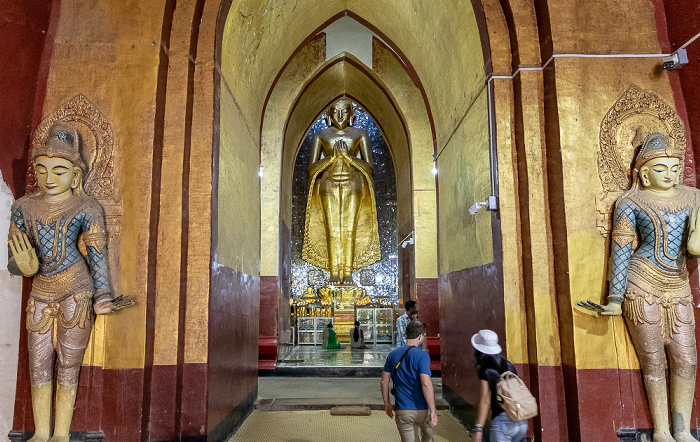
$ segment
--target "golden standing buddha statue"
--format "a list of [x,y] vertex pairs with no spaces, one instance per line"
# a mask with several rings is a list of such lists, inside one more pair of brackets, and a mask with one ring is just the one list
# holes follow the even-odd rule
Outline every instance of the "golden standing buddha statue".
[[[646,138],[635,161],[632,187],[618,198],[615,205],[609,295],[607,305],[601,305],[588,301],[578,302],[579,306],[592,310],[603,316],[624,316],[639,358],[654,426],[653,442],[684,442],[697,441],[690,435],[691,415],[694,395],[697,359],[693,303],[686,264],[686,254],[700,255],[700,196],[698,190],[679,184],[683,152],[672,149],[665,134],[653,133]],[[670,368],[670,391],[673,437],[669,428],[666,372],[667,360]]]
[[352,284],[352,273],[381,259],[376,208],[373,183],[373,166],[370,142],[367,132],[351,126],[354,110],[351,101],[341,99],[332,104],[326,114],[329,127],[314,134],[312,142],[309,175],[309,183],[302,259],[331,273],[329,284]]

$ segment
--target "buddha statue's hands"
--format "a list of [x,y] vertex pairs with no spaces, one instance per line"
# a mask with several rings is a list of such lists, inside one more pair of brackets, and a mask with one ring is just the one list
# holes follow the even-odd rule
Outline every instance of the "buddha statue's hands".
[[614,302],[610,302],[605,305],[598,304],[588,300],[585,301],[579,301],[577,304],[578,306],[591,311],[596,312],[600,316],[618,316],[622,315],[622,309],[620,304]]
[[35,250],[32,246],[26,233],[20,231],[19,235],[15,234],[10,240],[9,243],[12,255],[18,268],[24,276],[29,277],[33,276],[38,272],[39,264]]
[[348,152],[349,149],[345,141],[341,140],[340,140],[335,143],[333,147],[334,155],[342,157],[346,162],[351,161],[351,159]]
[[347,143],[346,142],[342,140],[338,140],[334,145],[333,147],[334,151],[338,152],[339,154],[346,153],[347,153],[348,149]]

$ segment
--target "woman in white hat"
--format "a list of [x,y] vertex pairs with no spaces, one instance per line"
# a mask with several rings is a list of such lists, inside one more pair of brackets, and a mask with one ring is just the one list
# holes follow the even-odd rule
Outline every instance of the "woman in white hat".
[[473,335],[471,339],[472,345],[475,349],[475,355],[481,393],[477,411],[473,442],[482,442],[484,425],[490,409],[491,413],[490,442],[520,442],[526,434],[527,428],[527,420],[513,422],[504,411],[496,399],[496,386],[502,373],[509,371],[516,373],[515,367],[502,354],[502,349],[498,342],[498,335],[490,330],[484,329]]

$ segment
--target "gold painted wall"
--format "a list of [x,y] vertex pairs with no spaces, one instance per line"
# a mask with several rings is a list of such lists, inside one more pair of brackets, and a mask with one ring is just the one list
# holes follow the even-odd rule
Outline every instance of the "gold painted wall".
[[440,214],[439,218],[440,258],[440,273],[445,274],[462,269],[480,266],[493,261],[493,244],[491,228],[491,213],[482,209],[473,217],[467,211],[474,202],[483,201],[491,192],[487,91],[484,87],[438,160],[439,200]]
[[[411,192],[398,192],[397,197],[397,224],[400,229],[408,224],[412,224],[413,213],[412,194],[412,160],[417,146],[425,146],[429,148],[432,144],[432,134],[425,104],[419,90],[408,75],[393,51],[375,37],[373,41],[373,70],[389,89],[404,117],[409,132],[411,153],[402,155],[397,153],[393,157],[398,189],[411,189]],[[399,231],[400,240],[408,234],[410,231]]]
[[[482,53],[474,15],[468,2],[453,2],[437,4],[414,0],[400,2],[369,0],[352,0],[337,2],[296,1],[292,9],[286,1],[234,1],[230,9],[239,14],[224,31],[224,47],[239,48],[222,61],[222,71],[233,73],[228,80],[231,89],[245,115],[243,119],[256,125],[262,112],[263,98],[287,58],[312,30],[320,26],[331,17],[347,8],[370,22],[398,44],[412,62],[426,89],[430,103],[434,103],[435,120],[439,146],[443,146],[474,96],[478,94],[481,84],[470,81],[483,75],[482,64],[473,63],[465,57],[443,57],[449,53],[463,54]],[[278,38],[282,29],[286,38]],[[437,38],[437,36],[454,36],[454,38]]]
[[54,43],[43,113],[47,114],[79,93],[84,94],[109,120],[115,135],[115,178],[121,191],[119,197],[122,205],[120,262],[119,277],[121,290],[137,299],[137,306],[113,316],[99,318],[95,327],[93,346],[86,351],[85,363],[110,368],[143,368],[146,319],[145,315],[146,267],[150,201],[154,106],[159,46],[152,43],[160,41],[163,1],[140,1],[141,10],[153,12],[140,15],[139,20],[132,20],[133,8],[128,2],[63,0],[61,4],[60,19]]
[[[146,318],[146,286],[150,220],[156,92],[164,1],[128,2],[97,1],[87,2],[62,1],[57,33],[55,37],[43,113],[45,115],[79,93],[85,95],[109,121],[115,137],[114,155],[116,198],[121,206],[119,268],[111,270],[119,280],[121,292],[136,297],[137,306],[117,314],[97,319],[91,343],[86,352],[84,363],[109,369],[142,368],[145,360]],[[168,80],[163,147],[164,152],[159,219],[153,362],[157,364],[175,364],[177,359],[179,279],[181,252],[181,216],[184,125],[187,87],[189,39],[193,2],[182,2],[173,17],[172,31],[175,36],[170,42]],[[211,132],[212,110],[211,99],[195,98],[190,206],[191,215],[188,267],[188,297],[185,330],[185,362],[198,363],[207,361],[207,319],[210,241],[211,161]],[[214,63],[201,61],[197,82],[205,79],[198,91],[213,90],[211,81]],[[210,38],[214,29],[209,21],[199,37]],[[134,10],[139,10],[138,19],[134,19]]]
[[[261,182],[261,215],[261,276],[276,276],[278,272],[278,239],[280,216],[287,226],[291,226],[291,197],[289,181],[283,181],[291,178],[291,173],[282,177],[283,133],[294,101],[309,78],[319,66],[325,62],[325,36],[322,35],[305,46],[294,56],[280,77],[271,94],[266,109],[263,123],[261,149],[261,161],[264,168],[264,176]],[[293,158],[291,163],[285,163],[285,169],[293,168]]]
[[[574,345],[577,368],[638,368],[622,319],[595,318],[577,310],[573,305],[578,300],[591,299],[604,301],[606,253],[603,240],[596,228],[595,198],[602,189],[599,183],[596,153],[601,120],[618,97],[633,83],[652,91],[673,106],[673,96],[666,73],[659,69],[660,58],[587,58],[569,57],[565,54],[660,54],[652,1],[633,1],[624,7],[614,1],[590,2],[574,1],[550,3],[548,10],[554,48],[559,132],[562,155],[564,203],[566,208],[571,306],[574,342],[560,345]],[[538,364],[555,365],[559,363],[560,332],[552,262],[554,244],[549,233],[549,197],[548,167],[545,161],[545,127],[543,78],[540,72],[520,71],[516,80],[494,79],[502,216],[504,287],[509,358],[517,362],[528,362],[526,338],[529,327],[538,348],[534,351]],[[517,193],[518,180],[526,180],[529,188],[528,205],[533,263],[532,283],[535,308],[530,322],[526,322],[519,268],[521,263],[516,251],[519,246],[521,231],[511,223],[518,222]],[[535,11],[529,2],[514,0],[509,2],[514,16],[520,66],[540,67],[548,60],[540,60]],[[527,176],[519,177],[511,154],[504,149],[512,152],[513,104],[509,83],[520,82],[523,137]],[[496,75],[512,75],[501,60],[508,47],[502,39],[490,32]],[[489,31],[504,29],[494,13],[487,17]],[[488,15],[490,2],[483,2]]]
[[[609,109],[632,83],[653,92],[673,107],[673,95],[666,73],[658,73],[659,59],[632,59],[569,59],[557,60],[557,90],[560,113],[562,158],[564,173],[564,190],[567,203],[567,224],[569,247],[569,261],[577,264],[570,266],[570,282],[572,303],[587,299],[604,302],[603,293],[607,293],[605,263],[608,256],[603,238],[596,227],[596,197],[602,196],[603,190],[598,176],[597,155],[600,124]],[[636,355],[625,330],[624,322],[621,318],[609,319],[594,317],[575,308],[574,317],[576,348],[580,356],[577,360],[578,368],[637,368]],[[609,72],[610,76],[600,77],[598,72]]]
[[257,139],[250,133],[234,98],[226,88],[223,80],[220,104],[220,136],[218,216],[218,255],[215,259],[218,263],[249,275],[256,276],[260,275],[260,179],[258,175],[260,157]]
[[522,268],[522,248],[520,220],[518,205],[519,196],[517,184],[518,180],[517,157],[515,143],[513,104],[513,84],[506,80],[493,80],[494,123],[498,129],[496,134],[499,188],[499,213],[501,224],[501,235],[503,259],[503,278],[506,336],[506,352],[511,362],[527,362],[527,350],[525,344],[527,340],[527,324],[525,316],[525,304]]
[[[631,84],[651,90],[673,107],[673,96],[667,74],[659,68],[661,58],[576,58],[563,56],[555,59],[557,98],[563,173],[563,188],[566,207],[566,220],[569,260],[569,272],[577,368],[639,368],[636,356],[621,318],[597,318],[581,311],[573,305],[576,301],[587,299],[605,302],[606,284],[605,264],[608,256],[603,239],[596,229],[597,214],[595,200],[602,192],[598,174],[596,154],[601,121],[608,110]],[[574,1],[566,4],[550,4],[552,32],[555,53],[614,54],[661,54],[654,16],[654,6],[651,1],[640,0],[631,2],[622,9],[618,2],[609,0],[595,3]]]

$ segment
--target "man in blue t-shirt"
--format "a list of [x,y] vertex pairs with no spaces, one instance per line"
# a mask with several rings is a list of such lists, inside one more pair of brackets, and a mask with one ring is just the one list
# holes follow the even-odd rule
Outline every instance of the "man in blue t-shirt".
[[[425,340],[426,336],[425,324],[417,320],[412,320],[406,328],[407,343],[393,351],[388,355],[381,378],[381,389],[385,412],[389,417],[393,418],[396,412],[395,420],[402,442],[431,442],[433,438],[433,428],[437,424],[437,420],[430,366],[430,357],[426,352],[418,348]],[[389,396],[389,381],[393,378],[395,405],[392,405]]]

